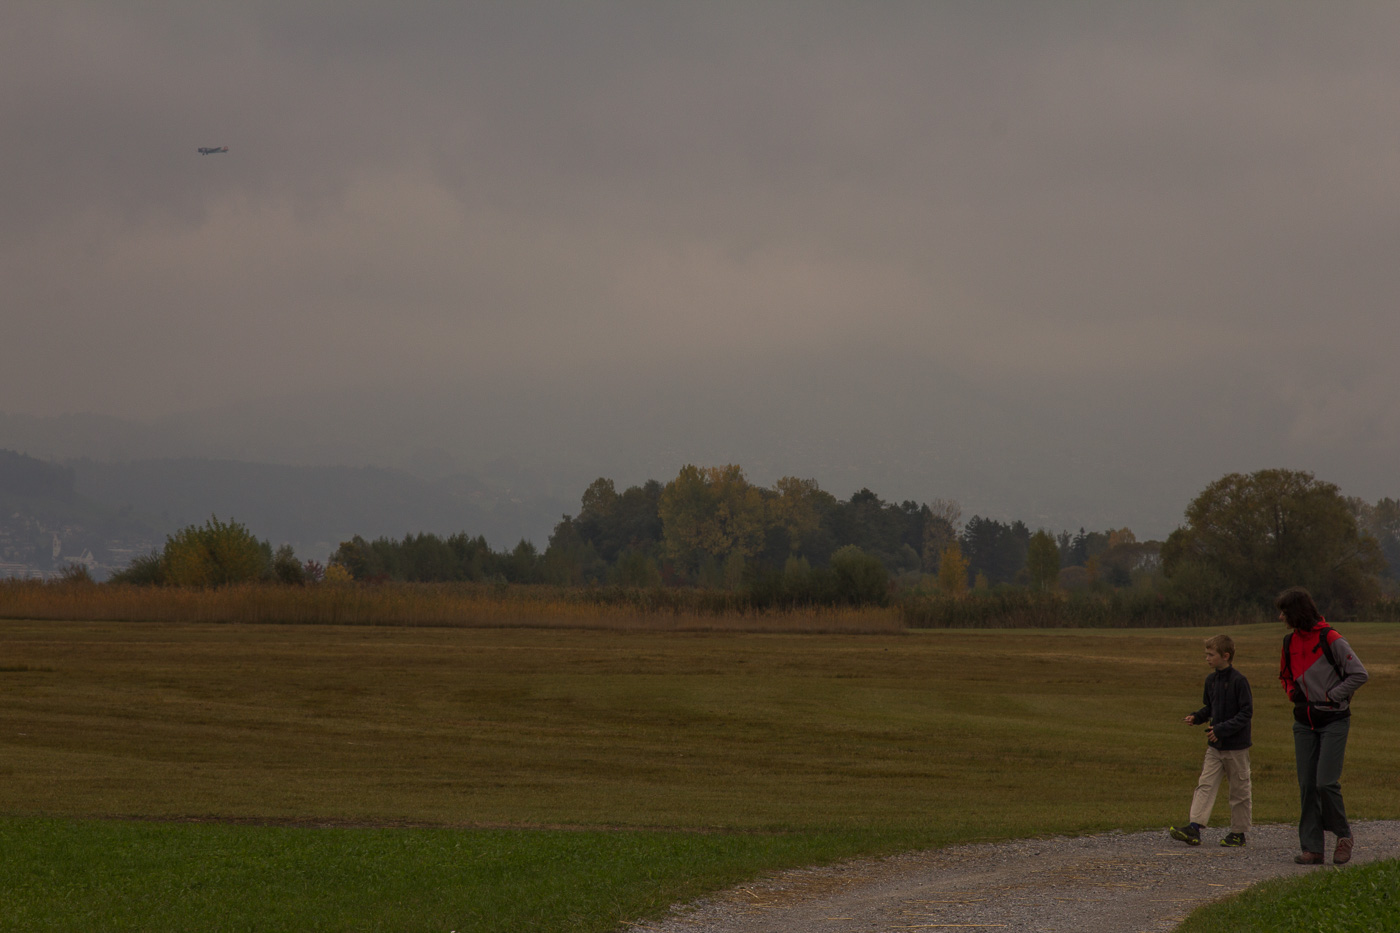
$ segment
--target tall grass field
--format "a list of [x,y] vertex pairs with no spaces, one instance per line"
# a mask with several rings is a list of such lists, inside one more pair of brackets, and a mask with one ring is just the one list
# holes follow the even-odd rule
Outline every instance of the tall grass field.
[[[960,841],[1154,827],[1183,818],[1205,738],[1179,720],[1200,703],[1203,637],[1215,629],[891,631],[820,634],[777,632],[0,620],[0,871],[0,929],[612,930],[655,914],[671,903],[776,867]],[[1351,816],[1396,818],[1393,777],[1400,769],[1400,628],[1358,621],[1343,628],[1373,674],[1357,701],[1345,783]],[[1281,626],[1230,626],[1255,692],[1255,819],[1290,822],[1296,811],[1289,708],[1274,678]]]
[[36,581],[0,581],[0,619],[114,621],[143,621],[396,626],[644,629],[654,631],[711,631],[896,632],[906,625],[899,609],[873,606],[806,607],[795,609],[751,609],[744,594],[721,590],[666,588],[594,588],[466,583],[327,584],[307,587],[244,584],[213,588],[185,588],[102,584],[61,585]]

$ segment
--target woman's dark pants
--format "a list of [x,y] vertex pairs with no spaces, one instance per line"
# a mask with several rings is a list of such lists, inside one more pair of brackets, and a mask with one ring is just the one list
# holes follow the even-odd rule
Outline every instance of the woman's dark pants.
[[1299,828],[1300,845],[1304,851],[1324,853],[1324,830],[1332,832],[1339,838],[1348,837],[1351,833],[1346,816],[1340,785],[1350,718],[1346,717],[1313,729],[1295,721],[1293,727],[1301,809]]

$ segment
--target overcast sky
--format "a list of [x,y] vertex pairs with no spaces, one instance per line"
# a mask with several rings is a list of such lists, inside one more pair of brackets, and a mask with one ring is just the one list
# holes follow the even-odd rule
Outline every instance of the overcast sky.
[[1311,470],[1364,498],[1400,495],[1400,5],[1352,3],[605,3],[245,2],[234,4],[7,3],[0,27],[0,413],[45,415],[92,412],[144,419],[244,405],[273,411],[300,397],[309,411],[375,398],[387,409],[358,428],[405,444],[456,452],[442,427],[498,405],[514,455],[547,458],[595,438],[594,463],[666,479],[685,460],[746,463],[756,480],[811,474],[840,494],[867,483],[891,498],[949,496],[1069,522],[1066,500],[1098,501],[1162,534],[1193,491],[1227,471],[1282,466]]

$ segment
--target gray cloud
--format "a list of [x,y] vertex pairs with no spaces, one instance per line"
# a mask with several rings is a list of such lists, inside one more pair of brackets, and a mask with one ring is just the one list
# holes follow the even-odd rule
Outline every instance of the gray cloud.
[[[1400,454],[1396,247],[1400,244],[1400,66],[1393,54],[1400,12],[1387,4],[1331,8],[1261,4],[504,5],[263,3],[228,8],[34,4],[8,14],[0,49],[0,280],[6,282],[0,360],[0,409],[39,414],[85,411],[149,417],[272,398],[412,397],[510,410],[526,435],[577,401],[579,418],[645,395],[654,429],[671,428],[676,455],[711,460],[730,450],[777,463],[773,450],[838,452],[887,447],[920,496],[957,471],[918,460],[909,433],[960,437],[969,463],[1031,459],[1048,444],[1086,460],[1044,482],[1089,501],[1103,463],[1190,462],[1192,481],[1289,459],[1370,497],[1395,494],[1375,460]],[[463,383],[528,389],[537,407],[519,407]],[[615,452],[647,450],[647,438],[599,427]],[[228,155],[198,157],[196,145],[227,145]]]

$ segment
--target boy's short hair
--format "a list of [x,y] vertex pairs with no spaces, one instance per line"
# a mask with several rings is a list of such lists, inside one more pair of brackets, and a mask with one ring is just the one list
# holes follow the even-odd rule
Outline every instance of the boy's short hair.
[[1205,640],[1204,644],[1206,649],[1213,651],[1221,656],[1228,657],[1232,662],[1235,652],[1235,646],[1232,638],[1228,635],[1221,634],[1213,636]]

